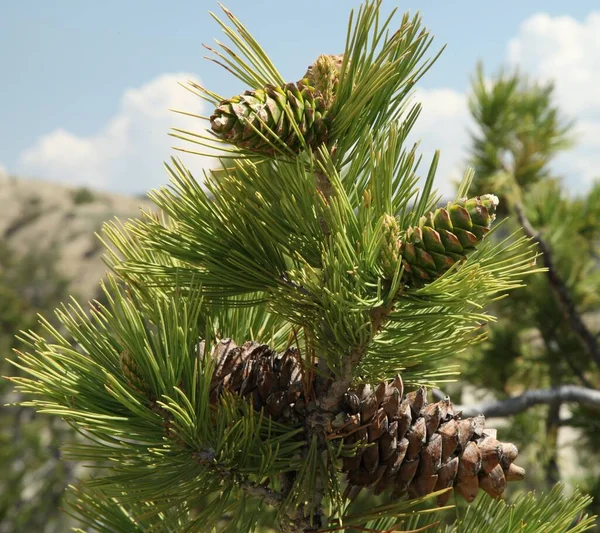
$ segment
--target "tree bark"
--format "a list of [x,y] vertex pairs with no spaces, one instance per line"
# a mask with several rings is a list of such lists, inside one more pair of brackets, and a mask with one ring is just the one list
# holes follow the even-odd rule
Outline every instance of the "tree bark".
[[579,386],[569,385],[564,385],[559,387],[548,389],[544,389],[530,390],[518,396],[502,400],[466,406],[457,406],[456,409],[462,411],[463,417],[470,417],[482,414],[487,417],[505,417],[520,413],[535,405],[557,402],[565,403],[568,402],[574,402],[600,410],[600,391]]
[[571,296],[569,289],[564,281],[557,271],[552,252],[548,244],[531,224],[526,215],[521,204],[517,202],[514,206],[518,219],[526,235],[530,237],[537,244],[539,249],[542,253],[542,257],[544,265],[547,269],[547,276],[551,287],[555,296],[573,331],[578,337],[583,346],[589,353],[598,366],[600,366],[600,346],[596,337],[588,328],[584,322]]

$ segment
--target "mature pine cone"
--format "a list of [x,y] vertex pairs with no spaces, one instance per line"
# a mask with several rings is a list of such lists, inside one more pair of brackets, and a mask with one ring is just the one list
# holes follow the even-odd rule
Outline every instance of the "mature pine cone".
[[[266,345],[250,341],[238,347],[231,339],[221,341],[212,351],[211,357],[217,360],[211,384],[211,402],[216,402],[222,391],[226,389],[248,399],[256,410],[263,408],[272,419],[293,422],[301,422],[304,418],[306,411],[299,354],[297,350],[290,348],[282,354],[278,354]],[[199,349],[204,350],[202,342]]]
[[422,217],[417,226],[410,227],[405,231],[399,231],[395,218],[387,214],[384,218],[382,229],[382,261],[384,276],[391,278],[396,270],[393,261],[401,256],[406,284],[419,286],[438,278],[454,264],[465,259],[466,254],[472,251],[490,230],[498,203],[496,196],[490,194],[450,203],[444,208],[439,208]]
[[[349,456],[344,458],[342,471],[347,472],[349,487],[372,487],[377,494],[391,487],[393,499],[407,493],[409,497],[419,497],[451,486],[470,503],[480,488],[494,497],[501,497],[508,481],[524,478],[524,469],[512,464],[518,453],[514,444],[497,442],[495,429],[484,429],[484,416],[461,420],[449,399],[428,405],[425,388],[420,388],[403,397],[402,379],[398,376],[389,383],[382,382],[375,388],[365,384],[348,391],[330,430],[330,437],[343,439],[349,450]],[[302,423],[307,412],[299,353],[291,348],[279,355],[265,345],[249,341],[239,348],[230,340],[222,340],[210,354],[217,361],[213,376],[211,401],[216,401],[224,389],[248,399],[257,410],[263,408],[274,420]],[[443,506],[451,496],[449,491],[438,497],[438,503]]]
[[[497,442],[495,429],[484,429],[484,416],[462,420],[448,398],[437,403],[427,404],[425,388],[420,388],[402,397],[402,382],[399,376],[390,383],[381,382],[375,389],[368,385],[363,385],[347,393],[342,413],[336,418],[336,434],[342,436],[346,444],[358,443],[357,452],[353,457],[344,458],[343,471],[348,473],[349,484],[360,487],[373,486],[375,494],[391,487],[393,499],[407,492],[410,497],[417,497],[451,487],[469,502],[475,500],[479,487],[495,498],[501,497],[508,481],[524,478],[524,469],[512,464],[518,453],[514,444]],[[449,491],[438,497],[438,505],[445,505],[451,495]]]
[[247,150],[267,155],[272,155],[285,150],[285,146],[294,153],[299,153],[306,146],[315,149],[327,140],[330,119],[328,115],[326,102],[320,92],[306,78],[296,83],[289,83],[281,87],[269,85],[262,89],[253,90],[221,102],[210,118],[211,129],[220,138]]

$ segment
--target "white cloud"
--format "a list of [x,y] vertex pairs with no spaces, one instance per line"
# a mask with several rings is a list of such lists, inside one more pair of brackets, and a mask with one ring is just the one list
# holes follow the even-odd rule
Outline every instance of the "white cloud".
[[585,21],[578,21],[568,16],[552,17],[546,14],[536,14],[523,22],[516,37],[509,42],[507,55],[510,63],[520,67],[534,78],[555,83],[558,107],[569,117],[576,120],[576,147],[557,158],[556,167],[574,193],[582,191],[589,187],[592,180],[600,176],[600,74],[600,12],[589,13]]
[[209,166],[211,162],[199,156],[175,154],[171,148],[172,144],[182,144],[167,135],[171,127],[181,127],[197,131],[202,127],[199,120],[175,114],[168,109],[177,109],[201,115],[205,110],[202,100],[177,84],[195,78],[191,74],[181,73],[161,75],[141,87],[127,89],[122,96],[118,110],[107,122],[100,132],[91,136],[79,136],[63,129],[58,129],[42,137],[31,147],[22,152],[19,156],[16,169],[19,173],[59,182],[89,186],[129,193],[139,193],[168,181],[162,162],[174,155],[181,157],[198,179],[201,175],[201,167]]
[[524,71],[539,79],[555,82],[558,97],[566,113],[581,114],[592,110],[596,116],[600,115],[600,93],[597,89],[600,81],[600,13],[591,13],[585,21],[580,22],[568,16],[554,17],[541,13],[528,18],[521,24],[518,34],[508,44],[508,59],[510,63],[521,66]]
[[436,149],[440,149],[440,158],[436,176],[435,185],[445,197],[452,197],[456,189],[455,183],[460,180],[465,169],[466,153],[466,148],[468,144],[468,127],[470,120],[465,94],[449,89],[436,89],[432,90],[419,90],[416,95],[416,99],[422,103],[422,111],[410,135],[409,141],[421,140],[419,150],[423,155],[423,159],[420,169],[421,176],[426,176]]
[[[521,24],[517,34],[507,45],[506,58],[509,64],[519,67],[532,78],[555,83],[557,103],[565,116],[576,121],[576,146],[557,157],[554,168],[573,192],[584,192],[590,185],[592,180],[600,177],[600,74],[600,12],[592,13],[582,22],[569,17],[552,17],[546,14],[537,14],[530,17]],[[440,166],[437,175],[437,184],[445,195],[450,195],[455,191],[451,181],[459,178],[466,164],[466,150],[469,144],[468,127],[472,123],[467,109],[467,94],[447,89],[419,91],[417,97],[423,104],[423,112],[415,127],[415,138],[421,138],[426,160],[430,160],[436,147],[441,150]]]

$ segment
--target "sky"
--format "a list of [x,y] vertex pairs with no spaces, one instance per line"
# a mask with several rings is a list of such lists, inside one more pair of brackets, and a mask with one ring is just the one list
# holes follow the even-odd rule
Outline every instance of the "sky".
[[[192,79],[222,95],[233,95],[245,89],[233,76],[203,58],[206,53],[202,43],[226,39],[208,11],[220,12],[217,2],[202,0],[127,0],[53,0],[0,0],[0,172],[136,195],[168,181],[162,163],[176,153],[171,147],[177,142],[166,134],[172,126],[198,130],[202,127],[198,120],[177,116],[168,110],[174,108],[201,114],[211,114],[206,105],[177,84]],[[600,173],[600,7],[598,0],[505,0],[501,3],[470,0],[383,0],[384,10],[421,11],[424,23],[435,36],[432,53],[446,45],[443,55],[419,84],[415,96],[425,107],[412,137],[422,139],[422,150],[427,160],[436,148],[442,150],[437,184],[446,195],[452,193],[452,181],[464,171],[471,124],[466,106],[470,78],[479,59],[490,76],[502,66],[517,66],[537,79],[556,81],[557,101],[567,118],[576,119],[577,148],[559,157],[554,167],[573,193],[584,192]],[[230,0],[224,4],[239,17],[266,50],[286,80],[297,80],[319,54],[343,51],[349,11],[360,4],[357,0],[252,1]],[[185,163],[198,175],[211,161],[199,156],[184,156]]]

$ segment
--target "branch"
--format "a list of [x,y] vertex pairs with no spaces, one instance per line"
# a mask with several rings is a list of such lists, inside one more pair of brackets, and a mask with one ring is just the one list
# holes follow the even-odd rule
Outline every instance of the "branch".
[[[277,509],[283,504],[293,486],[293,479],[286,479],[285,475],[281,476],[282,492],[276,492],[267,486],[256,483],[248,479],[233,468],[217,462],[215,450],[209,448],[193,452],[192,456],[196,463],[214,468],[223,478],[230,478],[248,495],[262,500],[266,504]],[[316,521],[316,525],[312,526],[310,517],[304,515],[302,507],[298,509],[293,513],[288,513],[287,518],[280,525],[280,533],[306,533],[314,531],[321,525],[322,512],[319,506],[313,517]]]
[[600,366],[600,347],[596,337],[587,327],[577,309],[566,284],[557,271],[551,250],[548,244],[542,237],[533,227],[524,212],[521,204],[516,202],[514,206],[518,219],[526,235],[530,237],[538,246],[543,255],[543,262],[547,269],[547,276],[551,287],[560,306],[572,329],[596,363]]
[[470,417],[482,414],[486,417],[504,417],[520,413],[535,405],[542,404],[550,404],[554,402],[575,402],[590,407],[600,409],[600,391],[583,387],[570,385],[566,385],[550,389],[545,389],[529,390],[521,395],[503,400],[466,406],[456,406],[457,411],[462,411],[463,417]]
[[212,449],[208,449],[194,452],[192,456],[198,464],[206,466],[212,466],[224,478],[230,478],[234,479],[238,486],[246,492],[250,496],[262,499],[266,504],[276,507],[280,505],[285,500],[285,495],[276,492],[263,485],[260,485],[245,478],[232,468],[216,462],[216,452]]
[[280,494],[273,491],[267,487],[248,481],[243,481],[239,483],[241,488],[250,496],[261,499],[268,505],[276,507],[280,505],[283,501],[283,496]]
[[370,315],[371,323],[371,334],[368,341],[364,344],[356,347],[352,350],[348,357],[343,359],[341,376],[334,380],[326,391],[319,399],[319,404],[326,412],[331,413],[341,404],[344,395],[347,391],[352,380],[352,372],[357,367],[368,348],[370,343],[379,332],[383,326],[387,318],[394,308],[397,299],[401,293],[400,290],[397,295],[387,305],[373,308]]

